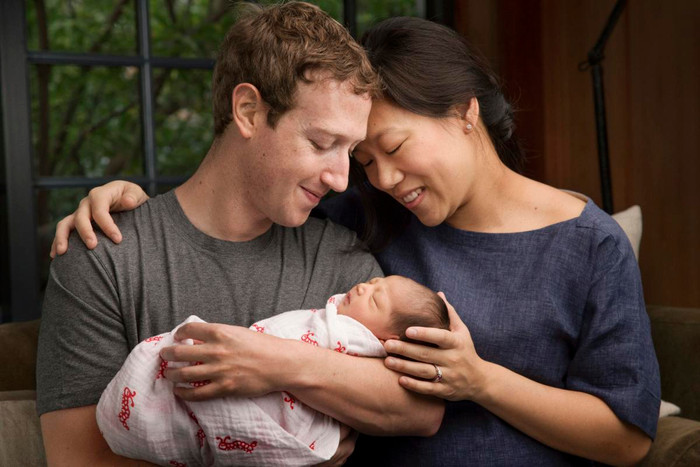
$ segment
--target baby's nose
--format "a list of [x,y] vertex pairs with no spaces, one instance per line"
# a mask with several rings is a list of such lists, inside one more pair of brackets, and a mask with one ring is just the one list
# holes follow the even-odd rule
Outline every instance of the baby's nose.
[[357,289],[358,295],[362,295],[365,291],[366,287],[366,284],[362,283],[360,284],[358,284]]

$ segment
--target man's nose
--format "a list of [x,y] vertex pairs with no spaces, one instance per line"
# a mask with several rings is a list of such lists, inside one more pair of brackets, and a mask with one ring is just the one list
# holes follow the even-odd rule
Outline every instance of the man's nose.
[[342,192],[346,190],[348,185],[349,167],[349,157],[347,153],[340,150],[332,155],[326,166],[321,173],[321,181],[332,190],[338,192]]

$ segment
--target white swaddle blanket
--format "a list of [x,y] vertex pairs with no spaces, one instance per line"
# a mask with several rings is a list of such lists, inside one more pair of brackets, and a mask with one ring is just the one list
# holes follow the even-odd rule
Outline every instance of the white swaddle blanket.
[[[134,459],[141,459],[162,465],[177,466],[214,465],[313,465],[327,460],[336,452],[339,441],[339,426],[337,421],[306,406],[289,393],[273,393],[257,398],[226,397],[202,402],[187,402],[173,395],[174,384],[163,377],[163,369],[175,366],[176,362],[164,362],[159,355],[160,348],[176,344],[191,345],[192,341],[174,342],[173,335],[181,325],[191,321],[204,322],[196,316],[191,317],[170,332],[146,339],[133,349],[120,370],[104,391],[97,406],[97,421],[104,438],[115,453]],[[330,297],[325,309],[297,310],[277,315],[252,325],[251,330],[290,339],[298,339],[310,344],[357,356],[382,357],[387,356],[379,340],[363,325],[351,318],[337,314],[336,303],[341,303],[344,293]],[[207,383],[194,382],[191,387]]]

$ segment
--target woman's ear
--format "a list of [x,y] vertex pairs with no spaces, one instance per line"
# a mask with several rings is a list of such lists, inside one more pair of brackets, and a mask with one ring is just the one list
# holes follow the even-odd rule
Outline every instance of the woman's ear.
[[232,117],[242,137],[247,139],[252,137],[254,133],[256,125],[263,120],[255,118],[262,112],[266,114],[267,108],[262,98],[258,89],[253,85],[249,83],[241,83],[235,87],[232,93]]
[[476,128],[479,118],[479,104],[476,97],[472,97],[468,103],[457,105],[454,107],[462,123],[463,129],[468,133]]
[[476,97],[472,97],[470,100],[467,108],[465,117],[467,121],[467,124],[471,124],[473,128],[476,128],[479,119],[480,113],[479,103]]

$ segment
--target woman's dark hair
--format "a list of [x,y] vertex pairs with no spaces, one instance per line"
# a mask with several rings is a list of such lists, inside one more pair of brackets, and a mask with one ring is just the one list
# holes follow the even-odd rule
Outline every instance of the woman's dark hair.
[[[464,38],[448,27],[423,19],[408,17],[395,17],[380,22],[365,33],[360,41],[366,50],[372,65],[378,73],[383,97],[412,113],[440,119],[454,114],[454,106],[467,103],[475,96],[479,102],[480,116],[502,162],[513,171],[520,172],[524,156],[514,134],[513,110],[502,93],[500,82],[487,63]],[[404,230],[410,218],[410,212],[396,203],[391,197],[370,185],[362,168],[353,159],[351,174],[354,184],[359,188],[366,214],[366,224],[362,233],[364,239],[373,251],[379,251]]]

